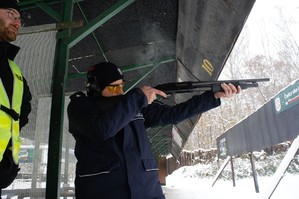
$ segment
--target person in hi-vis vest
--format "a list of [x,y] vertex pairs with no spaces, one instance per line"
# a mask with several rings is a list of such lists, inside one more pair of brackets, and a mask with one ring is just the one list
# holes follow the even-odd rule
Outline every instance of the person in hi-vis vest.
[[31,106],[30,102],[32,98],[28,85],[19,68],[13,60],[17,54],[20,48],[10,43],[10,42],[15,41],[18,34],[19,29],[21,26],[20,10],[16,0],[0,0],[0,199],[1,199],[1,190],[9,186],[13,182],[17,175],[19,170],[19,162],[18,157],[21,143],[21,139],[19,134],[22,127],[28,123],[28,116],[31,111]]

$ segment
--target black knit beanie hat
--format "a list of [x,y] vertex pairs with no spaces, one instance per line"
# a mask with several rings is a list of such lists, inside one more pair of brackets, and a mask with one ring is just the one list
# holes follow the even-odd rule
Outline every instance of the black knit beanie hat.
[[114,64],[110,62],[101,62],[97,64],[90,67],[89,68],[87,74],[87,82],[86,86],[88,91],[91,91],[100,92],[104,90],[106,86],[115,81],[124,78],[122,71]]
[[18,5],[18,1],[16,0],[0,0],[0,8],[6,9],[8,8],[12,8],[16,10],[20,13],[21,13],[20,10],[19,6]]

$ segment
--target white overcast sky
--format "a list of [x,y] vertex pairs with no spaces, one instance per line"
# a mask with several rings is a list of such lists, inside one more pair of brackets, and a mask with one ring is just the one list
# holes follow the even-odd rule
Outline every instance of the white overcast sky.
[[266,38],[269,42],[269,45],[274,44],[276,39],[277,40],[284,36],[282,32],[279,27],[280,26],[281,28],[283,23],[287,23],[290,29],[293,36],[299,45],[299,0],[256,0],[253,8],[247,20],[246,25],[248,28],[250,39],[250,48],[258,53],[262,53],[263,48],[259,44],[261,40]]

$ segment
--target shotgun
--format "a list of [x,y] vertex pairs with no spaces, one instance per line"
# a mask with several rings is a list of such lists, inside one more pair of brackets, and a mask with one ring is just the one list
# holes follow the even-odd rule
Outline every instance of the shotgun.
[[237,87],[237,86],[241,86],[242,90],[253,87],[258,87],[258,82],[262,82],[269,81],[271,80],[268,78],[262,78],[258,79],[251,79],[231,80],[210,81],[194,81],[176,82],[160,84],[154,87],[155,88],[164,92],[168,95],[172,94],[181,93],[195,92],[206,91],[218,92],[223,90],[221,86],[221,83],[230,83]]

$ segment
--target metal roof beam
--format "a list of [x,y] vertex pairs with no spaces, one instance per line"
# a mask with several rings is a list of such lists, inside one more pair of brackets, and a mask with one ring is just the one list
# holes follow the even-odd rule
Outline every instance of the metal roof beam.
[[[20,7],[21,11],[35,8],[39,8],[42,10],[57,21],[60,21],[61,17],[61,14],[56,11],[49,6],[50,5],[60,3],[64,1],[58,0],[47,0],[49,1],[41,0],[28,0],[24,1],[20,1],[18,4]],[[73,0],[73,3],[77,3],[83,1],[81,0]]]
[[[55,4],[64,2],[61,0],[20,0],[18,4],[19,5],[21,10],[26,10],[38,7],[37,4],[41,3],[45,3],[47,5]],[[84,0],[73,0],[73,3],[75,3],[83,1]]]
[[166,60],[158,62],[154,62],[152,63],[152,67],[149,68],[144,74],[144,75],[139,78],[135,81],[132,82],[129,86],[125,88],[125,93],[130,90],[134,87],[145,78],[151,73],[159,66],[164,63],[166,63],[174,61],[176,59],[170,59]]
[[36,4],[39,8],[45,12],[57,21],[60,21],[61,17],[60,13],[57,12],[49,6],[43,2],[38,3]]
[[[101,46],[99,41],[94,32],[92,32],[92,35],[95,40],[95,41],[99,48],[106,62],[107,61],[109,60],[107,58],[102,47]],[[89,22],[84,12],[79,3],[76,4],[80,11],[86,23],[90,23]]]
[[135,1],[136,0],[120,0],[112,6],[97,17],[84,27],[82,28],[71,36],[66,40],[66,43],[70,48],[77,44],[80,41],[95,30],[113,17],[124,9]]
[[[121,69],[123,73],[130,72],[132,71],[141,69],[146,68],[152,67],[157,64],[161,64],[170,62],[175,61],[175,58],[163,58],[165,59],[158,60],[154,62],[143,64],[134,64],[121,67]],[[68,75],[68,79],[85,78],[86,76],[86,72],[81,72],[83,73],[79,73]]]

